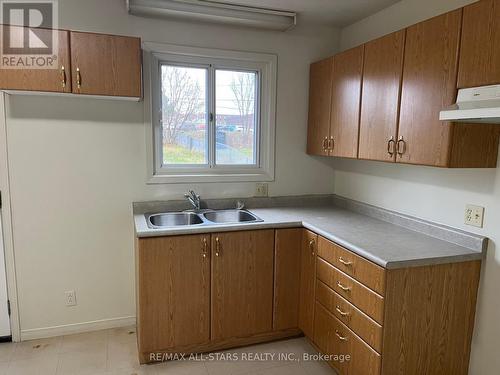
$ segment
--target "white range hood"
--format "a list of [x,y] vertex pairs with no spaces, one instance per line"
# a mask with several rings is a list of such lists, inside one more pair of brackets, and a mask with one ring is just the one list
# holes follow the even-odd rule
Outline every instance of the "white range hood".
[[464,89],[460,89],[458,93],[457,103],[445,109],[440,112],[440,120],[445,121],[461,122],[480,123],[496,123],[500,124],[500,85],[493,85]]

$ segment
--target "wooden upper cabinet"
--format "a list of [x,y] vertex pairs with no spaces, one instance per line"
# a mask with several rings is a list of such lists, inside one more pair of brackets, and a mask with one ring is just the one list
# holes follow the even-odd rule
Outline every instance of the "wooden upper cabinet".
[[330,147],[330,155],[339,157],[356,158],[358,154],[359,121],[360,111],[361,89],[364,45],[345,51],[334,56],[331,110],[330,123],[330,136],[332,140]]
[[[44,33],[49,34],[53,32],[57,33],[58,45],[57,57],[54,61],[51,69],[38,69],[33,68],[17,69],[0,69],[0,89],[11,90],[56,92],[67,93],[71,92],[71,75],[69,45],[69,32],[62,30],[55,30],[37,29],[37,33]],[[3,33],[7,27],[11,28],[13,35],[22,38],[24,34],[23,30],[19,27],[2,25]]]
[[210,340],[210,235],[190,235],[188,236],[158,237],[138,240],[137,249],[137,306],[138,336],[139,352],[145,352],[204,343]]
[[310,65],[309,108],[307,146],[307,153],[313,155],[328,155],[329,153],[327,145],[330,134],[330,121],[331,105],[332,85],[333,63],[333,56]]
[[257,231],[249,231],[218,233],[212,234],[212,289],[211,336],[212,340],[236,338],[272,331],[273,305],[273,273],[274,251],[274,230],[259,230]]
[[360,126],[359,149],[359,158],[364,159],[386,161],[395,161],[399,106],[405,35],[405,30],[403,30],[377,39],[365,44]]
[[452,123],[439,121],[439,113],[441,109],[454,103],[456,96],[456,81],[458,65],[457,61],[461,26],[461,9],[459,9],[417,24],[407,29],[405,51],[398,141],[399,151],[397,162],[435,166],[448,166],[451,147]]
[[482,0],[464,8],[463,19],[462,37],[460,55],[460,61],[458,83],[459,88],[473,87],[487,85],[500,84],[500,0]]
[[77,32],[72,31],[70,35],[71,45],[72,83],[74,93],[97,95],[133,97],[141,97],[142,90],[141,69],[141,47],[139,38]]

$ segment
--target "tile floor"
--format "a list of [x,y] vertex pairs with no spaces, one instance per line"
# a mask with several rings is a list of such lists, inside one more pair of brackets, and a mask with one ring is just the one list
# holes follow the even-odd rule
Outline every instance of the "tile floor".
[[333,374],[334,372],[324,363],[312,361],[280,361],[276,359],[263,361],[243,361],[242,357],[249,357],[258,353],[267,353],[274,354],[276,358],[278,353],[290,354],[295,358],[302,358],[303,353],[315,354],[315,351],[304,338],[299,338],[241,348],[222,353],[239,358],[234,361],[217,361],[213,360],[197,361],[172,361],[154,365],[139,365],[137,355],[135,327],[127,327],[59,337],[15,343],[0,343],[0,375],[163,375],[280,375]]

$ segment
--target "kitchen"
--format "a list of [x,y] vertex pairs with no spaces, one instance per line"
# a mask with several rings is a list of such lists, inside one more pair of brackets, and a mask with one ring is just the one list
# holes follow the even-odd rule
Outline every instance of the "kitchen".
[[[470,361],[460,370],[473,374],[491,374],[500,366],[495,349],[498,343],[498,256],[496,252],[498,199],[497,178],[498,125],[454,126],[438,122],[439,112],[455,102],[463,57],[447,47],[464,43],[462,15],[451,15],[445,22],[450,37],[438,39],[436,31],[421,35],[413,25],[476,3],[472,1],[413,1],[344,2],[258,2],[261,7],[297,12],[297,25],[286,32],[133,13],[122,0],[110,2],[59,0],[57,28],[82,37],[82,52],[99,45],[85,42],[83,34],[124,36],[133,42],[125,50],[141,51],[141,72],[127,71],[125,81],[119,74],[90,94],[76,93],[53,96],[39,89],[27,96],[5,86],[0,113],[0,180],[8,294],[12,312],[10,319],[15,348],[5,350],[4,368],[28,374],[28,363],[49,373],[79,373],[72,363],[85,362],[81,373],[127,373],[168,370],[175,374],[174,366],[201,373],[287,371],[330,371],[328,365],[313,361],[299,364],[233,363],[169,363],[140,366],[136,343],[126,336],[137,320],[136,262],[134,244],[141,214],[144,232],[201,236],[207,239],[207,259],[214,261],[217,234],[224,250],[230,233],[223,224],[206,224],[180,229],[150,229],[144,215],[195,208],[183,197],[190,190],[201,196],[202,209],[236,209],[238,201],[262,222],[231,224],[244,237],[236,243],[273,242],[276,251],[277,233],[283,233],[287,248],[304,240],[296,231],[301,227],[326,240],[383,269],[388,253],[373,253],[374,244],[397,239],[396,232],[433,244],[433,248],[418,248],[421,258],[438,257],[441,242],[458,241],[470,251],[482,254],[486,236],[488,248],[481,257],[481,273],[471,332]],[[207,74],[207,94],[200,96],[207,107],[217,109],[215,94],[219,71],[210,59],[238,60],[233,71],[259,71],[262,97],[260,139],[254,131],[251,161],[263,170],[245,170],[244,176],[229,176],[240,172],[234,166],[216,175],[209,171],[176,170],[174,175],[155,169],[161,150],[154,142],[153,106],[158,105],[152,91],[155,59],[178,66],[183,55],[204,57],[187,65]],[[364,84],[357,100],[361,108],[346,111],[348,115],[359,113],[359,134],[331,128],[328,101],[343,99],[339,94],[328,97],[327,76],[331,65],[309,74],[310,64],[365,44],[362,68],[350,61],[336,70],[364,71],[361,79],[381,71],[380,66],[407,74],[422,54],[417,48],[429,44],[456,60],[456,73],[435,80],[446,84],[446,95],[429,98],[407,91],[419,87],[393,73],[391,88],[370,88],[381,95],[370,95]],[[204,156],[208,164],[220,155],[222,134],[228,147],[240,148],[244,125],[229,125],[236,113],[216,115],[216,121],[229,121],[218,133],[206,131],[207,150]],[[391,48],[400,52],[390,63],[367,65],[382,47],[369,43],[387,35],[396,35]],[[293,335],[310,337],[263,345],[283,345],[282,352],[309,352],[315,337],[301,330]],[[435,127],[448,134],[431,135],[417,147],[412,140],[412,120],[429,114],[436,121],[426,121],[423,133],[430,134]],[[340,206],[353,217],[351,222],[321,214],[292,212],[296,206],[315,207],[321,212]],[[466,205],[485,207],[483,228],[463,224]],[[68,92],[78,87],[74,52],[65,66]],[[427,41],[413,50],[404,48],[402,30],[412,34]],[[108,99],[94,97],[119,87],[140,88],[123,101],[123,92]],[[370,230],[356,221],[355,216],[384,227],[384,232],[363,238]],[[282,278],[296,288],[300,278],[300,263],[284,263],[296,269]],[[493,52],[488,61],[499,61],[494,37],[480,44],[480,49]],[[88,350],[65,350],[75,335],[87,342]],[[80,65],[80,89],[98,82]],[[309,83],[324,84],[327,92],[316,99],[309,95]],[[275,282],[271,258],[264,258],[268,286]],[[384,131],[370,132],[371,119],[384,124]],[[395,98],[383,111],[374,99]],[[68,291],[75,291],[76,306],[66,306]],[[220,311],[232,328],[243,328],[224,311]],[[252,231],[274,231],[276,236],[249,236]],[[262,287],[266,301],[274,298],[275,290]],[[26,346],[33,355],[17,357],[15,352]],[[60,90],[61,71],[56,70],[54,87]],[[205,262],[206,278],[214,277],[212,266]],[[274,310],[272,304],[265,303],[267,322]],[[404,256],[404,248],[391,249],[391,256]],[[499,81],[487,81],[462,87],[493,85]],[[210,303],[210,290],[204,287],[205,306]],[[123,61],[132,62],[139,54],[133,51]],[[320,115],[309,127],[311,113]],[[398,140],[397,125],[407,148]],[[326,133],[315,130],[327,122]],[[370,281],[356,279],[372,290]],[[417,99],[432,103],[417,107]],[[231,90],[221,89],[220,95],[229,96]],[[384,163],[345,157],[374,160],[389,159]],[[473,69],[485,63],[473,60]],[[77,64],[93,63],[96,59],[83,60]],[[405,59],[405,53],[413,53],[416,58]],[[37,356],[38,343],[45,352]],[[361,232],[351,229],[354,220]],[[355,105],[354,99],[339,106]],[[107,348],[107,356],[95,348]],[[478,56],[477,50],[463,56]],[[214,330],[206,320],[209,334]],[[187,276],[197,275],[194,268]],[[187,135],[178,144],[186,144]],[[190,133],[203,131],[194,127]]]

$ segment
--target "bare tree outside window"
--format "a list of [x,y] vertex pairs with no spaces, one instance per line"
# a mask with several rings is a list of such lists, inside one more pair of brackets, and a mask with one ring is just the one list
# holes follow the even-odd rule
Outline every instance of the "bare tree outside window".
[[195,68],[161,65],[161,81],[162,98],[161,115],[164,155],[164,164],[195,164],[206,163],[206,151],[207,147],[206,134],[206,114],[207,110],[206,99],[206,79],[207,71],[203,68]]
[[241,120],[243,128],[243,133],[248,137],[251,128],[254,124],[253,116],[255,109],[255,75],[246,73],[244,74],[237,74],[233,75],[230,85],[230,88],[234,96],[235,101]]
[[[256,144],[257,134],[256,108],[258,76],[257,72],[183,66],[171,64],[161,64],[161,128],[163,143],[163,165],[199,165],[203,164],[220,165],[253,165],[257,163],[257,148]],[[209,124],[209,99],[215,99],[214,122]],[[208,91],[208,69],[215,69],[215,84]],[[215,149],[215,160],[209,160],[209,149]],[[209,91],[215,93],[215,97],[207,97]],[[209,138],[212,144],[209,148]]]
[[216,70],[216,151],[216,160],[217,164],[236,164],[243,165],[256,164],[257,158],[256,135],[256,94],[258,74],[256,72],[248,71],[222,70]]

